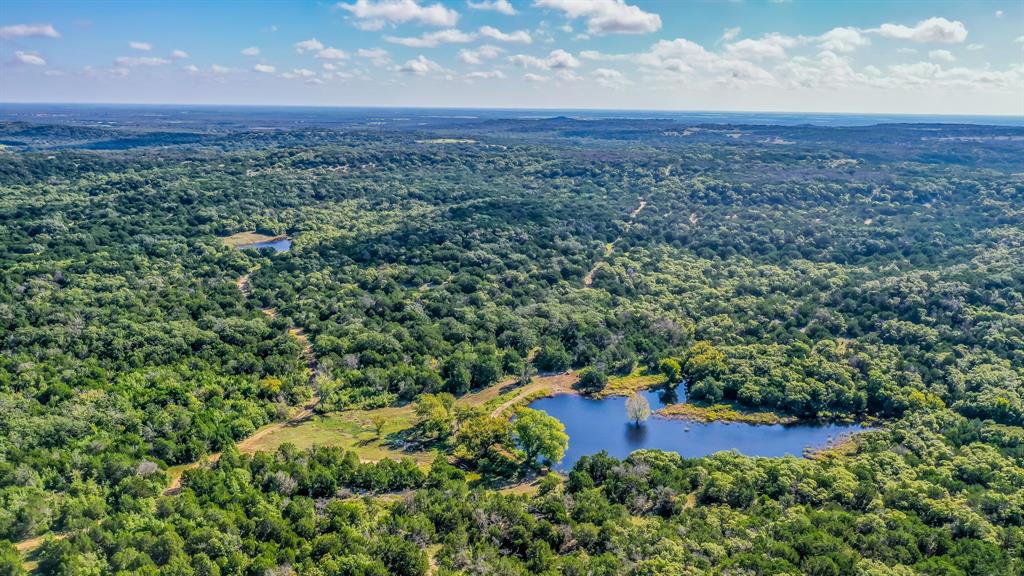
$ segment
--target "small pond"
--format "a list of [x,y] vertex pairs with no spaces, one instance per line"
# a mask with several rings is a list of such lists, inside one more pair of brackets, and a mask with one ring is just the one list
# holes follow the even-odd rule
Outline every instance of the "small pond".
[[279,239],[242,245],[238,246],[238,249],[260,249],[271,248],[277,253],[289,251],[292,244],[292,240],[288,238],[281,238]]
[[[720,422],[702,423],[653,416],[638,427],[626,420],[625,397],[615,396],[597,399],[571,394],[538,399],[530,404],[531,408],[542,410],[565,424],[569,445],[564,458],[555,468],[568,471],[582,456],[604,451],[618,458],[623,458],[638,449],[656,449],[676,452],[686,457],[698,457],[733,449],[749,456],[802,456],[805,448],[822,446],[844,435],[866,429],[858,425],[832,424],[758,425]],[[653,411],[665,405],[662,400],[663,392],[645,390],[642,394],[648,401]],[[677,397],[676,402],[685,401]]]

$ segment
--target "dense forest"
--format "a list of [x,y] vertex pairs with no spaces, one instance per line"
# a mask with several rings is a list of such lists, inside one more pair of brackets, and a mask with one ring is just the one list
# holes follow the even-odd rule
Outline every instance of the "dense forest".
[[[905,124],[863,127],[688,125],[671,120],[485,119],[475,121],[434,119],[391,125],[356,119],[341,125],[269,129],[225,123],[204,131],[134,121],[121,128],[70,121],[62,125],[0,122],[0,574],[321,575],[446,574],[1019,575],[1024,567],[1024,128]],[[721,404],[803,420],[871,422],[874,430],[819,458],[751,458],[732,451],[695,459],[643,450],[622,460],[595,453],[561,475],[549,471],[566,445],[557,421],[526,409],[504,417],[465,408],[455,400],[493,385],[572,370],[583,393],[600,393],[610,377],[664,372],[698,405]],[[331,446],[240,454],[234,445],[309,402],[320,415],[415,405],[415,440],[441,451],[432,465],[368,458]],[[238,250],[224,239],[249,231],[292,240],[290,251]],[[172,468],[210,460],[185,472],[178,489],[168,490]],[[531,491],[500,489],[522,478],[535,479]]]

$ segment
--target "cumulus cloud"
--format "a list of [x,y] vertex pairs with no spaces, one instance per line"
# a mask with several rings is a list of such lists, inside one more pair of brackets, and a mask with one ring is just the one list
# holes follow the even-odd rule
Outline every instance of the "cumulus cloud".
[[481,38],[489,38],[497,41],[528,44],[533,41],[528,32],[522,30],[509,33],[505,33],[498,29],[488,26],[483,26],[476,32],[466,32],[456,29],[448,29],[423,34],[418,37],[407,37],[385,36],[384,39],[388,42],[410,47],[425,48],[432,48],[442,44],[461,43],[468,43]]
[[182,69],[183,70],[191,74],[196,74],[200,72],[200,70],[197,65],[191,64],[189,65],[183,66]]
[[315,77],[316,73],[311,70],[303,68],[295,69],[289,72],[285,72],[281,74],[282,78],[290,79],[295,78],[303,78],[303,79]]
[[725,42],[729,42],[735,39],[739,35],[741,31],[741,27],[732,27],[724,30],[722,35],[719,41]]
[[529,33],[524,30],[520,30],[508,33],[503,32],[496,28],[489,26],[484,26],[479,29],[479,35],[488,38],[503,42],[528,44],[532,43],[532,39]]
[[152,44],[145,42],[134,41],[129,42],[129,47],[135,50],[144,51],[148,51],[152,50]]
[[546,57],[540,58],[530,55],[518,54],[510,57],[509,61],[517,66],[526,67],[533,67],[544,70],[551,70],[577,68],[581,65],[580,61],[570,53],[561,49],[557,49],[550,52]]
[[930,59],[935,61],[952,62],[956,60],[955,56],[948,50],[940,49],[935,50],[931,50],[928,54]]
[[598,83],[604,86],[612,88],[618,88],[632,83],[629,80],[625,78],[621,72],[617,70],[606,68],[597,68],[591,74],[596,78]]
[[381,29],[385,23],[399,24],[410,22],[441,27],[445,26],[450,27],[455,25],[459,17],[459,13],[439,3],[428,5],[421,5],[417,0],[357,0],[354,4],[339,3],[338,7],[349,12],[366,26],[371,27],[366,29]]
[[369,49],[359,49],[356,54],[361,58],[369,59],[375,66],[382,67],[390,64],[390,58],[388,53],[386,50],[379,48],[373,48]]
[[228,74],[231,70],[230,68],[221,65],[215,64],[210,65],[210,72],[217,75]]
[[253,67],[253,71],[264,74],[273,74],[276,70],[275,66],[271,65],[263,64],[258,64]]
[[860,30],[852,27],[836,27],[818,37],[819,44],[822,49],[837,52],[846,53],[851,52],[859,48],[870,44],[870,39],[863,34]]
[[485,60],[493,59],[500,55],[504,50],[499,47],[491,45],[482,45],[475,49],[461,49],[458,54],[459,61],[471,65],[479,65]]
[[158,57],[139,57],[123,56],[115,59],[115,65],[123,67],[153,67],[165,65],[170,63],[170,60]]
[[426,33],[418,37],[406,37],[384,36],[385,41],[409,47],[430,48],[447,43],[466,43],[471,42],[476,39],[476,35],[471,33],[467,33],[457,29],[448,29],[435,32]]
[[508,0],[485,0],[478,2],[476,2],[469,0],[467,4],[470,9],[477,10],[485,10],[494,11],[508,15],[515,15],[517,12]]
[[190,55],[185,51],[178,49],[171,51],[171,57],[175,59],[182,59],[189,58]]
[[726,45],[726,52],[733,57],[746,60],[762,60],[781,59],[786,57],[786,49],[796,46],[798,42],[797,38],[776,34],[770,34],[758,39],[745,39]]
[[301,41],[294,44],[294,47],[297,53],[302,54],[308,52],[316,52],[324,49],[324,45],[315,38],[312,38],[307,40]]
[[256,56],[260,54],[260,49],[255,46],[251,46],[241,50],[240,54],[247,56]]
[[588,32],[595,35],[616,33],[629,34],[641,34],[655,32],[661,28],[662,23],[659,14],[646,12],[634,5],[629,5],[623,0],[535,0],[534,5],[538,7],[560,10],[570,19],[582,18],[586,20]]
[[432,72],[442,71],[444,67],[420,54],[416,59],[412,59],[407,61],[402,65],[397,68],[397,71],[408,74],[419,76],[424,76]]
[[35,66],[45,66],[47,63],[45,59],[35,52],[17,51],[15,53],[15,60],[23,64]]
[[9,39],[28,37],[40,37],[59,38],[61,34],[50,24],[17,24],[13,25],[7,25],[0,28],[0,38]]
[[505,79],[505,74],[500,70],[494,70],[490,71],[480,71],[472,72],[466,75],[466,79],[470,80],[483,79]]
[[533,83],[540,83],[547,82],[549,78],[545,76],[539,75],[532,73],[527,73],[522,77],[527,81]]
[[319,59],[330,60],[340,60],[349,58],[349,54],[342,50],[332,47],[327,47],[318,51],[315,57]]
[[886,23],[870,31],[880,36],[888,38],[908,40],[920,43],[963,43],[969,33],[963,23],[959,21],[950,21],[941,17],[933,17],[921,21],[911,27],[897,24]]

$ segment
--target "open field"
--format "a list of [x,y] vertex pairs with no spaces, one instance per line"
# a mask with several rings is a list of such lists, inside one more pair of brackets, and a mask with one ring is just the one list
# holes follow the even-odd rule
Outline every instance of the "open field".
[[610,377],[607,386],[600,392],[594,395],[598,397],[617,396],[625,396],[637,391],[651,388],[663,385],[666,381],[666,377],[662,374],[657,372],[651,373],[642,368],[637,368],[629,375],[620,377],[616,376]]
[[669,405],[656,411],[657,415],[666,417],[699,422],[725,421],[759,425],[788,424],[797,422],[798,418],[791,416],[781,416],[772,412],[753,412],[741,411],[728,404],[720,404],[704,406],[687,403]]
[[285,238],[285,235],[278,235],[274,236],[261,234],[254,231],[238,232],[230,236],[220,238],[226,245],[233,248],[256,243],[269,242]]

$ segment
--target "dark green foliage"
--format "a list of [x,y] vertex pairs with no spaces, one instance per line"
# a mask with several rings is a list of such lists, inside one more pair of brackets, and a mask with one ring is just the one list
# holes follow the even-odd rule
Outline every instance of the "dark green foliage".
[[[900,574],[1017,576],[1024,556],[1024,226],[1020,131],[984,127],[902,126],[853,128],[705,127],[684,138],[673,121],[491,120],[451,125],[432,120],[429,134],[366,128],[254,131],[219,128],[201,133],[4,124],[0,169],[0,541],[66,531],[33,555],[43,574],[423,574],[433,561],[440,574]],[[411,402],[427,393],[460,395],[502,380],[581,367],[580,388],[592,392],[640,365],[686,383],[688,398],[813,418],[878,418],[879,431],[864,437],[859,453],[836,460],[751,459],[729,453],[692,461],[648,451],[621,461],[599,454],[582,459],[562,482],[545,479],[536,495],[525,498],[467,486],[461,472],[441,459],[426,473],[410,461],[364,464],[354,455],[323,448],[241,457],[231,445],[321,391],[320,411]],[[506,419],[474,414],[459,423],[447,397],[422,409],[424,437],[453,450],[460,466],[508,478],[545,455]],[[232,250],[218,238],[244,229],[288,234],[296,241],[288,254]],[[217,465],[187,473],[181,495],[163,497],[168,467],[223,450]],[[291,325],[305,329],[317,360],[312,381],[301,342],[287,334]],[[478,137],[477,144],[428,144],[425,140],[454,133]],[[0,543],[0,571],[20,573],[11,546]],[[235,282],[250,273],[246,296]]]

